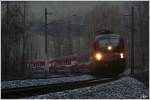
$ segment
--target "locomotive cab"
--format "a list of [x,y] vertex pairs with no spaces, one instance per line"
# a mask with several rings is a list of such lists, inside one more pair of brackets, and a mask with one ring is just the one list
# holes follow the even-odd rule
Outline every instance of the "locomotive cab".
[[125,68],[125,58],[124,41],[121,35],[110,33],[111,34],[105,33],[107,34],[101,34],[97,36],[96,36],[93,46],[93,52],[92,57],[93,55],[93,60],[95,64],[94,70],[95,70],[97,74],[104,75],[117,75],[123,72]]

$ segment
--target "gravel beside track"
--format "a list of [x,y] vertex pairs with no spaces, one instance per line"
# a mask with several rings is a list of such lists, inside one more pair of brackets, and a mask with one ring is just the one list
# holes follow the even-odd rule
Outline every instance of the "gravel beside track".
[[61,83],[66,82],[70,82],[83,80],[94,79],[94,77],[90,75],[82,75],[78,76],[66,77],[54,78],[42,79],[38,79],[24,80],[20,80],[6,81],[1,81],[1,89],[14,88],[22,87],[35,86],[41,85],[52,84]]
[[88,87],[82,88],[71,90],[66,90],[61,92],[51,93],[43,95],[35,96],[28,97],[28,99],[60,99],[125,99],[129,98],[136,99],[148,98],[149,92],[149,90],[145,87],[143,83],[131,77],[124,77],[120,79],[115,81],[104,84],[97,85]]

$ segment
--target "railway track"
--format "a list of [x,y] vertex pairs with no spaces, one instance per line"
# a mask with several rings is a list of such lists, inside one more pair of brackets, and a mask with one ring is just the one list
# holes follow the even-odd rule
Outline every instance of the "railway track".
[[14,99],[26,97],[38,95],[55,92],[66,90],[68,90],[72,89],[85,87],[95,85],[104,83],[119,79],[121,77],[117,77],[113,78],[109,78],[93,79],[81,81],[69,82],[55,84],[41,85],[37,86],[23,87],[19,88],[5,89],[1,89],[1,98],[4,99]]

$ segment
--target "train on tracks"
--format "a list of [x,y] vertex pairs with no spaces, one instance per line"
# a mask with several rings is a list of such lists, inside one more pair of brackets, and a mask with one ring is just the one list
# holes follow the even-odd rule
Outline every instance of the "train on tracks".
[[103,75],[117,75],[123,72],[125,68],[126,64],[125,57],[125,51],[124,40],[122,36],[117,34],[115,34],[112,32],[108,30],[104,30],[106,31],[99,31],[96,33],[100,35],[97,35],[93,44],[92,51],[92,62],[93,62],[95,66],[94,69],[94,73],[95,73],[102,76]]
[[[99,75],[117,75],[123,72],[125,68],[126,64],[125,55],[125,51],[124,40],[122,36],[118,34],[114,34],[114,33],[108,30],[103,30],[105,31],[97,31],[96,34],[97,34],[95,40],[94,40],[89,53],[78,55],[74,55],[66,56],[64,57],[51,60],[48,62],[49,72],[53,73],[62,72],[72,72],[70,73],[77,72],[84,72],[89,71]],[[30,65],[36,67],[41,68],[41,66],[45,67],[45,63],[44,60],[35,60],[31,62]]]

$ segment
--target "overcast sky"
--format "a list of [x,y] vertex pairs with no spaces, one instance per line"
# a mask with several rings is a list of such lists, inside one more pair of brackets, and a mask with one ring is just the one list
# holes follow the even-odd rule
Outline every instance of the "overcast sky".
[[44,9],[47,8],[48,12],[51,13],[51,12],[54,13],[52,16],[49,17],[54,18],[58,18],[63,16],[67,16],[70,15],[70,16],[74,14],[80,15],[84,15],[88,12],[92,10],[95,6],[100,4],[100,2],[98,3],[97,1],[93,2],[94,1],[90,2],[89,0],[89,2],[85,1],[74,1],[76,2],[72,1],[48,1],[42,2],[44,1],[40,2],[40,1],[38,2],[29,2],[29,7],[31,8],[30,10],[32,14],[33,15],[38,19],[43,17],[44,15]]

